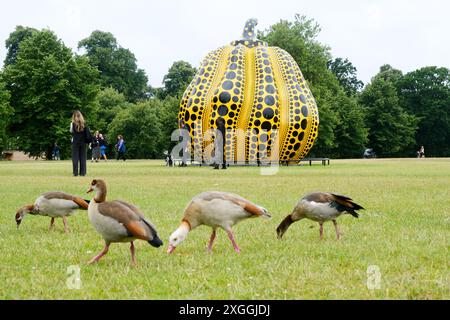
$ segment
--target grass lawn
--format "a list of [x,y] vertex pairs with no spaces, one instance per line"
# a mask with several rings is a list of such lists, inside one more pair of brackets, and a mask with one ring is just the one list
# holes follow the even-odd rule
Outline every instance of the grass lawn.
[[[257,167],[242,167],[216,171],[208,167],[166,168],[161,161],[135,161],[88,164],[88,177],[72,177],[70,161],[52,162],[38,161],[16,162],[0,162],[0,259],[1,269],[0,299],[324,299],[450,299],[449,253],[450,219],[450,159],[379,159],[375,160],[332,160],[330,166],[313,165],[281,168],[277,175],[261,176]],[[136,241],[138,267],[130,267],[129,244],[112,244],[110,251],[98,264],[87,266],[86,262],[103,248],[103,240],[89,223],[86,210],[69,218],[70,234],[64,234],[61,219],[57,220],[54,231],[48,231],[49,217],[27,216],[20,228],[16,228],[14,217],[17,208],[32,201],[43,191],[60,190],[92,198],[84,193],[93,177],[104,178],[108,185],[108,199],[124,199],[139,206],[156,226],[165,246],[157,249],[142,241]],[[207,190],[219,190],[235,192],[267,208],[273,215],[272,220],[254,219],[245,221],[234,227],[236,239],[242,250],[240,255],[235,253],[224,231],[220,231],[212,255],[205,251],[211,229],[203,226],[191,232],[185,242],[171,255],[166,254],[168,238],[179,224],[185,206],[194,195]],[[340,241],[336,240],[332,222],[326,223],[324,240],[319,240],[318,224],[305,219],[292,225],[281,241],[277,240],[275,229],[304,193],[318,191],[333,191],[347,195],[366,208],[358,220],[347,214],[337,220],[344,235]],[[67,268],[72,265],[81,267],[81,289],[69,289]],[[379,269],[381,278],[380,289],[369,290],[367,286],[369,265]]]

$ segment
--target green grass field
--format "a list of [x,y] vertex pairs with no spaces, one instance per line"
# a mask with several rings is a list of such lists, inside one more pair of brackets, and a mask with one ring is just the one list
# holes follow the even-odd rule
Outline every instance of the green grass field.
[[[0,225],[1,299],[450,299],[449,259],[450,203],[450,159],[401,159],[395,160],[352,160],[332,161],[330,166],[313,165],[281,168],[277,175],[261,176],[257,167],[242,167],[216,171],[208,167],[166,168],[161,161],[135,161],[88,164],[88,177],[71,177],[71,163],[67,161],[55,162],[0,162]],[[55,230],[48,231],[49,217],[27,216],[20,228],[16,228],[14,217],[17,207],[33,201],[42,191],[61,190],[91,198],[84,193],[93,177],[103,178],[108,183],[108,199],[123,199],[138,205],[155,225],[165,245],[157,250],[141,240],[136,242],[138,267],[130,267],[129,244],[113,244],[110,251],[99,264],[87,266],[86,262],[103,248],[103,240],[90,224],[85,210],[69,218],[70,234],[63,234],[62,220],[57,220]],[[240,256],[234,252],[225,232],[220,231],[212,255],[205,251],[211,229],[203,226],[193,231],[173,255],[166,254],[168,236],[179,224],[185,206],[192,196],[207,190],[219,190],[235,192],[269,209],[273,216],[272,220],[254,219],[245,221],[234,227],[236,239],[242,250]],[[276,238],[275,228],[304,193],[318,191],[333,191],[348,195],[366,208],[358,220],[347,214],[338,219],[343,235],[337,242],[332,223],[325,223],[325,240],[319,241],[318,223],[306,220],[293,224],[281,241]],[[69,289],[67,268],[74,265],[81,268],[81,289]],[[381,276],[381,288],[369,290],[367,286],[369,266],[378,266]]]

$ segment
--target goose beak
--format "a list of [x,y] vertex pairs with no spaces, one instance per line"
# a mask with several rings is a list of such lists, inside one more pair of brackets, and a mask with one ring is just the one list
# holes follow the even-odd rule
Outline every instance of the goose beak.
[[86,193],[89,193],[93,191],[93,190],[92,186],[90,186],[87,191]]
[[171,245],[170,244],[167,250],[167,253],[170,254],[176,249],[176,247]]

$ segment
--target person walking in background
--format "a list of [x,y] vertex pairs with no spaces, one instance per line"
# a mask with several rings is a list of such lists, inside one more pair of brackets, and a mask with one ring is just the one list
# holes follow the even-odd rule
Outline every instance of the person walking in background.
[[419,158],[425,158],[425,155],[424,146],[421,146],[418,152],[417,151],[418,157]]
[[226,138],[225,120],[221,117],[219,117],[216,121],[216,127],[217,125],[215,140],[214,140],[215,162],[214,169],[219,169],[220,165],[222,166],[222,169],[227,169],[226,164],[225,148]]
[[106,153],[107,143],[106,139],[100,132],[99,137],[100,155],[100,159],[104,159],[106,163],[107,159]]
[[117,139],[118,139],[118,144],[117,142],[116,146],[118,153],[117,160],[123,159],[123,161],[126,161],[125,154],[126,151],[125,142],[122,135],[119,135]]
[[53,153],[53,160],[60,160],[60,148],[56,142],[54,145],[52,155]]
[[87,128],[85,120],[82,114],[79,110],[73,112],[71,125],[70,126],[70,131],[72,135],[71,143],[72,151],[73,177],[78,175],[85,176],[86,174],[86,143],[90,143],[91,137],[89,129]]
[[92,153],[91,162],[98,162],[100,158],[100,150],[99,135],[99,131],[96,131],[93,137],[92,136],[92,141],[90,144],[90,148],[92,149]]
[[182,161],[180,165],[180,167],[186,167],[187,165],[187,157],[189,134],[187,130],[186,124],[184,120],[182,118],[179,122],[180,136],[182,144],[182,153],[183,151],[182,157]]

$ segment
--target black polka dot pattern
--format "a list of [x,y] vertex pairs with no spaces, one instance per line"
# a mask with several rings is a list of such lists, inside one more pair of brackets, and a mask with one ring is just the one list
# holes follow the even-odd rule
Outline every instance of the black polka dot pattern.
[[288,91],[288,106],[289,113],[288,118],[287,131],[283,141],[280,141],[280,151],[279,156],[282,161],[292,160],[298,160],[304,157],[310,150],[317,136],[318,120],[317,106],[304,78],[298,66],[293,58],[285,51],[279,48],[274,48],[278,60],[285,85]]
[[[207,146],[202,138],[207,130],[216,128],[215,122],[220,116],[225,120],[227,132],[225,151],[227,161],[237,160],[237,153],[244,153],[246,161],[255,162],[263,156],[270,157],[274,143],[275,130],[283,130],[279,144],[279,160],[298,160],[306,156],[318,135],[319,116],[316,103],[300,70],[294,59],[285,51],[276,47],[269,48],[266,44],[256,39],[243,39],[212,52],[206,56],[193,80],[182,97],[179,115],[179,119],[184,119],[190,131],[192,142],[191,147],[197,157],[201,157],[203,151]],[[242,130],[247,133],[242,146],[245,150],[236,152],[237,140],[234,134],[235,130]],[[252,94],[245,96],[246,92]],[[279,114],[283,109],[283,115]]]
[[201,160],[203,152],[203,127],[202,123],[204,115],[205,115],[210,107],[210,103],[205,100],[211,88],[213,80],[217,71],[217,67],[225,47],[222,47],[208,54],[202,62],[196,75],[184,93],[180,105],[179,119],[184,119],[186,123],[186,127],[189,129],[191,138],[191,154],[197,158]]

